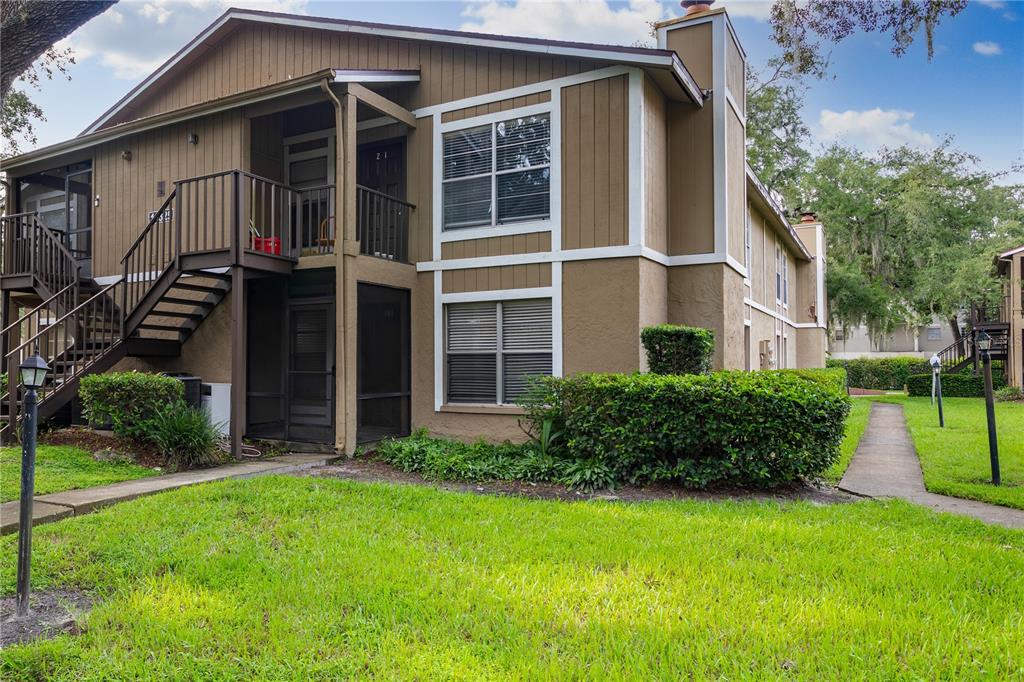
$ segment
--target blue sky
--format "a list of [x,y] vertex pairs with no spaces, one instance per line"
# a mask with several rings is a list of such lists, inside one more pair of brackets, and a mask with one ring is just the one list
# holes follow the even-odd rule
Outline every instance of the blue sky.
[[[813,132],[815,146],[838,140],[868,150],[904,142],[926,147],[951,134],[960,147],[979,156],[983,167],[1000,172],[1024,161],[1024,3],[1011,0],[973,0],[963,13],[939,26],[935,36],[935,58],[927,62],[923,36],[905,57],[893,57],[886,35],[856,35],[831,50],[831,77],[811,84],[804,103],[804,117]],[[647,39],[646,22],[681,14],[676,2],[587,0],[548,2],[533,0],[487,0],[475,2],[278,0],[265,2],[218,0],[125,0],[84,26],[63,42],[75,50],[77,62],[70,70],[71,80],[44,82],[35,97],[49,119],[37,127],[40,146],[73,137],[155,67],[230,6],[247,6],[315,15],[424,26],[626,44]],[[766,20],[769,2],[719,0],[729,11],[744,47],[756,67],[775,52]],[[1004,181],[1024,182],[1024,172],[1017,171]]]

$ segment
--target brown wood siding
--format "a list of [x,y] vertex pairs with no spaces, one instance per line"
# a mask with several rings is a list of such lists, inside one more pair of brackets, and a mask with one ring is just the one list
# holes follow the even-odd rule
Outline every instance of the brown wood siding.
[[674,103],[669,105],[669,161],[670,171],[668,186],[672,188],[669,194],[669,220],[668,239],[670,256],[714,252],[714,199],[713,104],[709,101],[702,109],[694,111],[691,107]]
[[326,68],[347,69],[420,69],[421,83],[410,88],[408,98],[396,98],[411,109],[533,83],[593,69],[602,64],[595,61],[517,53],[493,49],[456,46],[420,41],[374,37],[272,25],[249,24],[238,28],[207,54],[200,57],[183,72],[151,87],[150,92],[105,125],[173,110],[298,77]]
[[[158,209],[167,197],[157,197],[157,182],[164,180],[168,196],[172,190],[174,181],[223,170],[246,167],[248,148],[243,136],[247,128],[239,110],[235,110],[139,134],[101,145],[94,152],[94,190],[100,204],[94,208],[93,275],[98,276],[121,274],[121,257],[148,222],[148,212]],[[199,139],[196,145],[187,144],[187,135],[195,131]],[[122,151],[132,151],[131,161],[122,159]]]
[[739,107],[741,113],[745,113],[745,79],[744,75],[745,65],[741,52],[732,37],[731,32],[726,31],[727,36],[726,47],[726,79],[727,87]]
[[409,256],[410,263],[433,260],[432,213],[433,194],[432,179],[433,160],[432,155],[432,134],[433,118],[428,117],[417,120],[417,128],[408,130],[406,153],[407,153],[407,200],[416,206],[410,215]]
[[703,90],[713,88],[712,57],[713,53],[712,22],[693,25],[685,25],[669,30],[667,34],[667,48],[676,51],[692,76]]
[[742,124],[732,109],[726,105],[726,166],[728,170],[727,187],[727,210],[728,254],[742,263],[744,255],[744,223],[746,210],[745,139],[745,132]]
[[443,271],[442,277],[442,293],[454,293],[508,289],[542,287],[551,286],[551,266],[547,263],[531,264]]
[[550,101],[551,95],[550,90],[530,95],[502,100],[497,102],[470,107],[448,112],[442,113],[442,124],[488,114],[500,112]]
[[588,248],[628,244],[628,81],[626,75],[562,88],[562,249]]
[[667,236],[668,208],[667,186],[668,180],[668,146],[665,98],[655,84],[645,77],[644,82],[644,137],[645,237],[645,244],[658,252],[666,253],[668,246]]
[[549,232],[539,232],[526,234],[448,242],[442,244],[442,259],[455,259],[546,252],[551,250],[551,237]]

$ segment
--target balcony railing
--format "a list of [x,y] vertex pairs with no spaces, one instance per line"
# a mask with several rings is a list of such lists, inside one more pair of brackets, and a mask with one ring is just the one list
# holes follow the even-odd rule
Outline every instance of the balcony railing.
[[79,266],[75,258],[62,243],[61,238],[39,221],[35,212],[8,215],[0,218],[0,250],[2,254],[0,261],[0,275],[32,275],[53,294],[78,281]]
[[415,207],[410,203],[363,186],[357,186],[357,237],[360,243],[360,253],[380,258],[402,262],[408,262],[409,215]]

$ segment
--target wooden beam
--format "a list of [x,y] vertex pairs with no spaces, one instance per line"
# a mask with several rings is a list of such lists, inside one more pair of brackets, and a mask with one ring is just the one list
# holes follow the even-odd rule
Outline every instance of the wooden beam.
[[375,110],[400,122],[411,128],[416,128],[416,119],[413,114],[401,106],[358,83],[345,83],[348,93],[364,104]]
[[232,455],[237,458],[241,456],[242,440],[245,428],[246,410],[246,312],[244,268],[237,266],[232,268],[231,313],[231,341],[232,345],[231,366],[231,382],[230,431]]

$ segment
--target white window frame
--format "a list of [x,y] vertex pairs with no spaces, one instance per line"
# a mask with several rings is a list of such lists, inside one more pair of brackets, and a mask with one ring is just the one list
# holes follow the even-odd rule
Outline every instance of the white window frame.
[[[283,138],[284,176],[284,184],[291,187],[290,167],[293,162],[314,159],[326,156],[327,160],[327,185],[336,185],[335,167],[336,153],[336,134],[333,128],[330,128]],[[302,152],[291,153],[289,149],[290,145],[323,138],[327,138],[327,147],[319,148]]]
[[[434,223],[434,228],[438,243],[540,232],[557,232],[554,228],[560,214],[561,187],[560,183],[561,151],[560,113],[556,105],[555,97],[561,95],[553,90],[551,101],[440,124],[436,129],[434,148],[435,192],[437,206]],[[547,114],[549,118],[551,149],[549,167],[549,215],[547,219],[518,221],[502,224],[497,223],[496,178],[498,174],[505,174],[523,170],[496,171],[497,156],[495,139],[497,123],[515,118]],[[444,229],[443,198],[444,181],[443,176],[443,134],[490,124],[492,131],[492,172],[458,179],[461,180],[488,175],[492,176],[492,201],[491,224],[464,228]]]
[[[509,355],[539,353],[551,353],[551,376],[560,376],[560,344],[556,344],[555,337],[561,335],[560,315],[555,307],[558,302],[548,288],[542,288],[543,294],[535,296],[529,294],[535,290],[528,289],[518,290],[517,295],[487,299],[474,296],[459,297],[455,296],[442,301],[442,342],[441,346],[442,362],[442,375],[438,378],[442,383],[442,394],[444,398],[444,405],[459,407],[485,406],[492,407],[507,407],[516,405],[504,401],[504,356]],[[496,325],[495,368],[496,374],[495,393],[496,403],[469,403],[448,401],[448,306],[462,303],[484,303],[496,305]],[[505,351],[503,347],[504,334],[503,303],[508,301],[533,300],[546,299],[550,302],[552,338],[550,349],[545,350]],[[477,294],[491,294],[495,292],[471,292]]]
[[782,274],[782,301],[784,309],[788,310],[789,298],[788,300],[789,284],[789,269],[788,265],[789,261],[788,256],[784,248],[781,253],[783,273]]
[[749,288],[751,284],[750,275],[752,271],[752,220],[749,206],[745,213],[744,238],[744,257],[745,259],[744,264],[748,275],[744,278],[744,282]]

